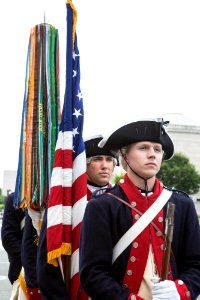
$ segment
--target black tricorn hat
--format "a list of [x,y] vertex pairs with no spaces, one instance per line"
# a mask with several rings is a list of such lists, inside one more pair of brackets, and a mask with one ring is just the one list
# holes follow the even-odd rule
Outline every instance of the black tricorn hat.
[[97,136],[93,136],[84,140],[86,153],[86,158],[93,157],[91,156],[104,155],[111,156],[117,159],[117,151],[113,151],[112,149],[107,149],[101,148],[98,146],[99,142],[103,139],[103,136],[101,135],[95,135]]
[[114,131],[111,135],[106,138],[104,138],[100,141],[99,146],[103,149],[109,149],[118,150],[130,144],[142,141],[149,141],[159,143],[162,145],[163,150],[165,154],[163,158],[165,161],[173,157],[174,151],[174,146],[172,141],[165,129],[165,126],[168,125],[169,121],[165,121],[161,118],[157,119],[151,120],[141,120],[130,123],[125,125]]

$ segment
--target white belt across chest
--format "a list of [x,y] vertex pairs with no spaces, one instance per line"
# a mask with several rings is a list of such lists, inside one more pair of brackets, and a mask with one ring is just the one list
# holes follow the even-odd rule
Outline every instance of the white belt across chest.
[[134,241],[137,237],[152,221],[159,212],[164,206],[171,196],[172,192],[168,190],[164,189],[163,189],[160,195],[157,199],[149,208],[139,219],[136,223],[134,223],[130,229],[122,236],[115,246],[114,245],[113,252],[112,263],[116,262],[115,261],[124,250]]

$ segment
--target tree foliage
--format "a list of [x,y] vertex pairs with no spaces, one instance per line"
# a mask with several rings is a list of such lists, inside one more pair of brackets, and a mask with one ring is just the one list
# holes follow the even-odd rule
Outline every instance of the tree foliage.
[[2,193],[2,189],[0,187],[0,209],[4,207],[5,205],[5,197]]
[[0,196],[0,209],[4,208],[5,204],[5,196],[1,195]]
[[199,192],[200,186],[200,175],[193,164],[190,163],[188,158],[184,155],[181,153],[176,153],[171,160],[167,161],[163,161],[161,168],[157,176],[158,177],[160,181],[162,181],[164,185],[170,188],[174,187],[176,189],[181,190],[191,195],[195,194],[195,193]]
[[125,172],[122,171],[122,172],[115,174],[112,178],[112,182],[116,184],[120,181],[120,179],[124,177]]

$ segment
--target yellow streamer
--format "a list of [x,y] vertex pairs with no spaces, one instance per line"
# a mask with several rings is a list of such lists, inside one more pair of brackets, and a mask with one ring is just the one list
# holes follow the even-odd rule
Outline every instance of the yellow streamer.
[[67,5],[68,3],[71,7],[73,11],[73,21],[72,36],[72,48],[74,47],[74,43],[76,30],[77,18],[77,11],[74,5],[71,0],[67,0]]
[[20,272],[19,279],[19,283],[22,290],[26,297],[27,299],[28,297],[27,288],[26,283],[22,274],[22,272]]

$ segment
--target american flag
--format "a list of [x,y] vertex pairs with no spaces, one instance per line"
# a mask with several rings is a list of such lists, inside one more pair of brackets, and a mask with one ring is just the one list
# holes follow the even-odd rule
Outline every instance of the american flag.
[[63,255],[69,255],[71,259],[71,266],[70,289],[71,299],[77,299],[77,293],[79,286],[79,246],[80,226],[87,201],[87,185],[85,148],[82,136],[83,126],[83,117],[84,117],[82,96],[80,88],[80,76],[79,53],[77,45],[77,39],[75,31],[76,10],[73,4],[68,0],[67,5],[67,36],[66,59],[66,83],[64,101],[60,129],[56,145],[54,160],[54,164],[51,179],[51,186],[48,204],[47,219],[47,240],[48,262],[57,267],[58,261],[61,257],[64,262]]

